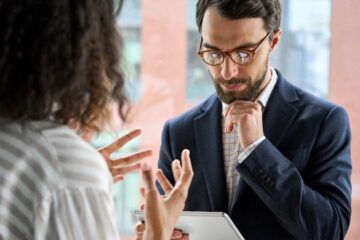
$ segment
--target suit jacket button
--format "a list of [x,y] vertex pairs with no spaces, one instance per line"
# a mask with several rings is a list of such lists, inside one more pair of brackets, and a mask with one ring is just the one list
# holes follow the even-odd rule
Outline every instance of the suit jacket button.
[[271,178],[268,176],[266,179],[266,183],[269,184],[271,182]]
[[274,182],[270,180],[270,181],[266,183],[267,186],[272,187],[273,187],[274,183]]
[[263,173],[262,169],[258,168],[254,170],[255,175],[258,176]]
[[260,176],[261,179],[265,179],[267,176],[267,174],[266,173],[262,173]]

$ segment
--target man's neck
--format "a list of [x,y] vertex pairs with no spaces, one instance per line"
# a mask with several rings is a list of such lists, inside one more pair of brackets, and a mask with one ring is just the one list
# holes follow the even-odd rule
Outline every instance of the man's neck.
[[270,81],[272,77],[272,72],[270,66],[268,66],[264,79],[264,80],[261,85],[258,91],[254,97],[253,101],[255,101],[260,95],[266,87]]
[[268,66],[267,69],[264,80],[260,87],[259,92],[258,94],[261,95],[259,94],[263,91],[270,81],[272,77],[272,74],[270,66]]

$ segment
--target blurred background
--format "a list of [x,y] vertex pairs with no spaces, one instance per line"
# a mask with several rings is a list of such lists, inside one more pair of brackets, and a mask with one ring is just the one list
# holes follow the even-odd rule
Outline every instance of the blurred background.
[[[208,97],[214,90],[207,68],[196,54],[200,38],[195,21],[195,10],[196,0],[125,0],[123,8],[118,20],[119,27],[124,39],[124,63],[127,82],[127,90],[132,104],[132,108],[128,121],[124,126],[114,114],[114,125],[109,131],[105,131],[94,138],[92,144],[96,147],[104,146],[133,128],[141,128],[143,132],[142,136],[126,145],[117,155],[122,155],[145,148],[152,148],[155,154],[150,160],[153,166],[156,167],[163,125],[166,120],[179,114]],[[360,89],[360,45],[359,41],[360,17],[360,0],[282,0],[283,15],[282,20],[283,37],[279,46],[271,57],[271,65],[279,69],[290,82],[320,97],[329,99],[345,107],[350,116],[353,135],[352,150],[353,168],[353,210],[351,226],[346,240],[360,239],[360,230],[355,227],[360,222],[360,168],[359,163],[360,151],[358,147],[360,139],[360,110],[358,89]],[[133,173],[128,175],[124,181],[115,185],[113,191],[116,204],[117,225],[122,239],[130,239],[134,234],[135,219],[133,213],[139,207],[141,200],[138,190],[141,184],[139,173]]]

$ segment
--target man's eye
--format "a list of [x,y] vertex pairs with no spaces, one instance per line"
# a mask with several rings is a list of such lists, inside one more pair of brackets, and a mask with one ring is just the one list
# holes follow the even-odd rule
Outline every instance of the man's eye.
[[218,52],[209,52],[210,56],[210,57],[215,59],[216,58],[220,58],[221,56],[222,55]]
[[237,53],[238,57],[244,59],[244,58],[248,58],[250,54],[247,52],[241,51],[237,51]]

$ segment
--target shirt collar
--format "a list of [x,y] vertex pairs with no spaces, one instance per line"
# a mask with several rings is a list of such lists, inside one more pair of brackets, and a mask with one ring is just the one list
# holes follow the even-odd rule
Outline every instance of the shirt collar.
[[[273,67],[270,67],[271,74],[271,78],[268,84],[267,85],[260,94],[256,100],[257,101],[261,104],[263,108],[265,108],[267,104],[271,94],[277,81],[278,76],[277,73]],[[223,102],[222,102],[222,108],[224,112],[225,108],[229,105]]]

